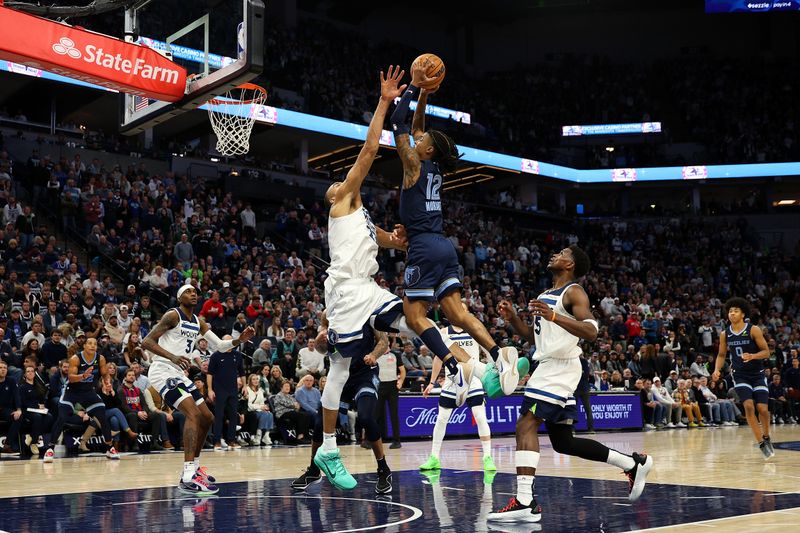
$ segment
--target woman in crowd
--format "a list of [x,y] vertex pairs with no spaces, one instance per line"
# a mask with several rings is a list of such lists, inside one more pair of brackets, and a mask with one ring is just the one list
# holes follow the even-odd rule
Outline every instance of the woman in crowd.
[[[23,418],[29,422],[31,427],[30,432],[25,438],[25,444],[31,451],[34,455],[39,455],[39,448],[46,446],[42,438],[44,434],[48,432],[53,423],[53,416],[46,411],[46,396],[36,384],[36,372],[34,367],[28,365],[24,370],[23,379],[19,386],[20,404]],[[37,342],[33,340],[28,343],[29,347],[32,342]]]
[[245,387],[245,391],[247,399],[247,406],[248,412],[255,413],[258,420],[257,431],[251,440],[251,445],[259,445],[266,446],[271,445],[270,431],[274,428],[274,419],[268,404],[266,403],[263,391],[259,384],[259,376],[255,374],[250,374],[247,379],[247,387]]
[[115,442],[115,447],[122,449],[119,445],[119,433],[124,432],[135,444],[139,434],[132,430],[124,413],[127,409],[122,400],[117,394],[113,381],[110,375],[106,375],[101,378],[101,386],[99,394],[105,405],[106,411],[106,416],[112,431],[112,438]]
[[264,364],[261,368],[259,375],[259,386],[264,394],[265,400],[271,396],[270,389],[270,384],[271,368],[269,364]]
[[269,387],[270,395],[273,396],[279,393],[285,380],[282,373],[281,367],[277,364],[271,367],[269,382],[270,383]]
[[281,390],[273,399],[275,410],[275,417],[285,425],[295,430],[296,438],[299,443],[306,444],[310,442],[306,437],[309,428],[312,420],[310,415],[302,411],[300,405],[290,393],[291,389],[291,384],[288,380],[284,380],[281,386]]

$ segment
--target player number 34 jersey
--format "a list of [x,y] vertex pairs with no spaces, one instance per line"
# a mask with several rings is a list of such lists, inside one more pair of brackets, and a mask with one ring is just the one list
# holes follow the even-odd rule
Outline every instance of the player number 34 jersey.
[[[173,355],[180,356],[189,359],[194,348],[195,342],[200,333],[200,325],[199,320],[196,315],[192,315],[190,319],[178,308],[173,308],[179,315],[179,323],[174,327],[164,333],[158,340],[158,344]],[[174,363],[160,356],[154,354],[152,360],[178,367]]]

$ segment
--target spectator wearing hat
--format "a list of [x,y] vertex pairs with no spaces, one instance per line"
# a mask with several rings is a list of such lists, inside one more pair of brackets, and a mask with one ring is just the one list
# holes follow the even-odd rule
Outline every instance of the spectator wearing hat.
[[111,343],[116,345],[120,345],[125,337],[126,331],[119,324],[119,317],[116,315],[112,315],[104,327],[104,333],[109,336]]
[[678,372],[674,369],[669,372],[669,376],[664,382],[664,386],[667,390],[667,392],[671,395],[677,387],[678,376]]
[[[123,331],[127,333],[130,329],[131,324],[134,317],[129,314],[129,307],[124,304],[120,305],[117,317],[118,325]],[[149,298],[143,295],[142,299]]]
[[6,331],[7,338],[12,347],[19,349],[21,341],[25,334],[27,333],[28,329],[25,323],[21,318],[21,313],[20,309],[15,308],[11,310],[11,317],[7,324]]
[[85,343],[87,336],[82,330],[79,329],[74,332],[74,342],[68,346],[68,358],[81,352]]

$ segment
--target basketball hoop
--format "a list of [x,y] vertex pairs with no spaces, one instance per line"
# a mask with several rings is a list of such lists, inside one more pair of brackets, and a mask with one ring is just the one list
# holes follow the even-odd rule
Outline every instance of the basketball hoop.
[[258,106],[263,105],[267,97],[265,89],[255,84],[245,83],[231,90],[223,96],[211,99],[207,102],[210,121],[217,138],[216,150],[224,156],[235,156],[247,154],[249,150],[249,141]]

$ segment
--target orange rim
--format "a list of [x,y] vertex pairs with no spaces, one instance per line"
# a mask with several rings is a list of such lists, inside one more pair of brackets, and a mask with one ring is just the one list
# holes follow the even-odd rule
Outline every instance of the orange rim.
[[[260,92],[263,96],[262,101],[266,99],[267,95],[266,90],[262,87],[255,84],[249,83],[245,83],[236,87],[236,89],[248,90],[252,90]],[[211,105],[221,105],[232,104],[236,105],[235,101],[223,100],[217,100],[216,98],[212,98],[206,102]],[[238,105],[250,105],[256,102],[256,99],[251,99],[247,100],[239,101]]]

